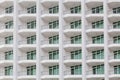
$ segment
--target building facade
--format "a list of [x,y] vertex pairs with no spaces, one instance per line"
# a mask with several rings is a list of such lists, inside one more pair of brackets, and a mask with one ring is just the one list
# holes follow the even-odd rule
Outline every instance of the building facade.
[[0,0],[0,58],[0,80],[120,80],[120,0]]

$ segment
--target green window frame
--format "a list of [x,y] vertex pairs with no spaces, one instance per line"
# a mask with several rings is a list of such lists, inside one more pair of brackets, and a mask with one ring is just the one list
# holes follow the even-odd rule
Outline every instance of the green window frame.
[[74,50],[76,51],[71,51],[71,59],[81,59],[82,57],[82,51],[80,50]]
[[92,67],[93,71],[93,74],[104,74],[104,64],[100,64],[102,65],[97,65]]
[[71,27],[71,29],[80,29],[81,27],[81,20],[77,20],[79,21],[75,21],[70,23]]
[[95,44],[103,44],[104,42],[104,35],[100,35],[92,37],[92,43]]
[[116,43],[120,43],[120,36],[117,36],[113,37],[113,42]]
[[116,13],[120,13],[120,7],[115,7],[117,8],[113,8],[113,13],[118,14]]
[[10,7],[5,8],[5,13],[13,13],[13,6],[8,6]]
[[49,37],[49,44],[58,44],[59,42],[59,35],[54,35],[56,36]]
[[13,27],[13,21],[9,21],[5,23],[5,29],[12,29]]
[[59,75],[59,65],[55,65],[53,66],[49,66],[49,75]]
[[30,66],[26,67],[27,71],[27,75],[36,75],[36,65],[32,65],[34,66]]
[[36,58],[36,50],[31,51],[27,52],[27,60],[35,60]]
[[36,35],[28,37],[27,38],[27,44],[35,44],[36,42]]
[[92,58],[95,59],[104,59],[104,49],[100,50],[94,51],[92,51]]
[[71,66],[71,75],[81,75],[82,73],[82,66],[80,65],[74,65],[76,66]]
[[54,6],[50,8],[49,9],[49,13],[54,14],[59,12],[59,6],[57,5],[58,6]]
[[103,4],[102,6],[98,6],[91,9],[93,14],[96,13],[103,13]]
[[48,52],[49,54],[49,59],[52,60],[50,59],[54,60],[59,59],[59,50],[56,50]]
[[114,55],[114,59],[120,59],[120,50],[116,50],[118,51],[113,51]]
[[92,28],[97,29],[102,29],[104,25],[104,21],[103,20],[99,20],[101,21],[92,22]]
[[36,5],[35,5],[33,6],[32,6],[28,8],[27,9],[27,13],[36,13]]
[[12,60],[13,58],[13,51],[9,51],[5,52],[5,60]]
[[49,29],[58,29],[59,25],[59,20],[54,21],[50,22],[49,23]]
[[7,36],[9,37],[5,37],[5,44],[12,44],[13,42],[13,36]]
[[27,22],[27,29],[35,29],[36,27],[36,20],[34,21]]
[[70,7],[70,12],[73,13],[81,13],[81,6],[79,5],[80,6],[75,6],[71,8]]
[[82,41],[81,35],[79,35],[71,37],[71,44],[81,44],[81,40]]
[[13,66],[8,66],[4,68],[5,70],[5,75],[13,75]]
[[116,65],[115,67],[114,65],[114,74],[120,74],[120,65]]
[[116,29],[120,29],[120,21],[116,21],[118,22],[113,22],[113,28]]

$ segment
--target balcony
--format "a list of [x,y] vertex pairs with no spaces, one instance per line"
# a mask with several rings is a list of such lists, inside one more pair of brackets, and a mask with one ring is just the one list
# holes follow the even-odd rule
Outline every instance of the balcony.
[[50,14],[49,10],[42,10],[41,13],[41,18],[44,20],[49,22],[50,21],[55,21],[59,19],[59,12],[51,12]]
[[28,7],[36,5],[36,1],[38,0],[19,0],[18,2],[22,7],[25,6],[23,7]]
[[89,25],[87,26],[86,27],[86,31],[87,35],[91,36],[95,36],[101,34],[105,33],[104,32],[104,30],[103,26],[99,25],[101,26],[96,26],[96,28],[94,28],[90,25]]
[[108,10],[108,16],[109,20],[113,22],[120,21],[120,12],[118,11],[114,11],[111,9],[112,10]]
[[7,12],[4,10],[0,12],[0,21],[5,22],[5,21],[9,21],[13,20],[13,12]]
[[63,0],[63,4],[64,4],[66,8],[68,8],[81,5],[81,1],[83,0]]
[[86,3],[89,8],[95,7],[101,5],[102,5],[104,0],[85,0]]
[[35,27],[33,28],[27,28],[29,27],[22,25],[17,26],[19,27],[19,29],[18,33],[23,36],[26,37],[30,35],[36,35],[36,28]]
[[5,51],[3,52],[8,51],[13,49],[13,42],[9,43],[6,43],[5,40],[1,40],[3,41],[0,41],[0,51]]
[[36,80],[36,76],[35,73],[31,74],[27,74],[27,71],[22,71],[18,72],[18,79],[20,80],[24,80],[29,79]]
[[88,61],[86,61],[88,65],[92,66],[97,65],[104,64],[104,61],[103,56],[99,56],[99,58],[95,58],[94,60],[93,55],[90,55],[93,53],[90,53],[86,56],[86,60]]
[[49,71],[42,71],[41,74],[41,76],[42,74],[41,79],[59,79],[59,75],[57,74],[50,74]]
[[81,18],[81,12],[82,11],[72,12],[69,10],[64,10],[63,14],[63,18],[67,21],[69,22],[76,21],[80,20]]
[[[70,25],[66,25],[64,28],[64,33],[67,37],[71,37],[72,36],[81,34],[82,30],[81,31],[81,26],[76,26],[76,28],[72,28]],[[72,34],[71,35],[71,33],[72,33]]]
[[1,7],[7,7],[13,5],[14,0],[0,0],[0,3]]
[[23,51],[35,50],[36,48],[36,42],[30,43],[26,42],[28,41],[26,40],[22,41],[19,41],[18,44],[19,44],[18,48]]
[[103,20],[104,15],[103,12],[104,11],[93,12],[92,10],[88,10],[87,12],[86,10],[86,19],[91,22],[93,22]]
[[108,0],[108,5],[111,7],[119,7],[120,5],[120,0]]
[[36,63],[36,59],[27,59],[27,55],[23,56],[19,56],[19,59],[18,63],[23,66],[29,66],[27,65],[31,66],[29,65],[35,65]]
[[72,51],[76,50],[81,49],[82,45],[81,41],[77,41],[73,43],[72,44],[71,40],[67,40],[63,42],[64,44],[64,49],[67,51]]
[[56,28],[50,28],[49,25],[45,25],[41,27],[41,33],[45,36],[47,37],[59,34],[59,26],[56,26]]
[[41,63],[47,66],[51,66],[54,65],[59,64],[59,59],[51,59],[50,60],[49,55],[45,56],[41,56],[41,60],[42,58]]
[[46,51],[55,50],[59,49],[59,45],[58,41],[53,43],[50,43],[48,39],[46,40],[42,40],[41,43],[41,48]]
[[113,51],[115,50],[119,50],[120,46],[120,43],[118,42],[114,42],[113,40],[109,40],[108,43],[108,45],[109,43],[108,48]]
[[0,80],[13,80],[13,75],[12,74],[6,75],[4,71],[2,71],[4,70],[0,71]]
[[26,10],[20,10],[19,12],[19,16],[20,20],[22,20],[24,22],[28,22],[32,20],[32,21],[35,20],[36,20],[36,12],[29,12]]
[[118,26],[115,27],[112,25],[107,26],[110,27],[108,29],[110,30],[108,31],[111,36],[115,36],[117,35],[115,34],[120,35],[119,32],[120,34],[120,27]]
[[81,4],[81,0],[63,0],[64,5],[69,6],[73,5],[77,5]]
[[87,74],[87,79],[102,79],[100,80],[104,79],[105,75],[104,76],[104,72],[97,72],[96,70],[95,74],[92,69],[86,72]]
[[64,71],[64,79],[67,80],[75,80],[73,79],[78,80],[82,80],[82,72],[78,72],[74,73],[71,72],[71,68],[70,70],[68,67],[66,71]]
[[113,52],[112,55],[109,55],[109,61],[110,65],[120,65],[120,57],[118,55],[115,59],[114,54]]
[[120,74],[119,70],[115,71],[114,72],[114,68],[110,70],[109,73],[109,78],[113,80],[118,80],[120,78]]
[[91,41],[86,41],[87,46],[86,44],[87,49],[93,51],[94,50],[103,49],[104,47],[104,43],[102,42],[98,42],[94,43]]
[[6,26],[5,25],[1,25],[0,30],[0,37],[4,37],[10,35],[12,35],[14,30],[13,31],[13,26],[10,28],[6,28]]
[[[68,52],[69,55],[64,56],[64,64],[68,66],[72,66],[74,64],[75,65],[82,64],[82,59],[79,57],[75,59],[72,59],[70,54]],[[67,54],[67,53],[66,52],[66,54]]]
[[49,7],[58,5],[59,1],[60,0],[41,0],[41,2],[45,7]]
[[[9,65],[13,65],[13,59],[5,59],[5,56],[1,55],[0,58],[0,63],[1,67],[3,67]],[[1,54],[3,54],[2,52]]]

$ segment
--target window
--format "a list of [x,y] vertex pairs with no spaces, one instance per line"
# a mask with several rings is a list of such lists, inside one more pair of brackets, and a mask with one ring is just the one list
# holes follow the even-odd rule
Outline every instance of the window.
[[104,24],[103,20],[95,22],[92,23],[92,28],[94,28],[99,29],[100,27],[100,29],[103,28],[103,24]]
[[104,74],[104,64],[102,64],[100,65],[95,66],[91,67],[93,68],[93,74]]
[[49,75],[59,75],[59,65],[54,65],[56,66],[50,66],[49,69]]
[[102,49],[103,50],[92,51],[92,55],[93,59],[104,59],[104,50]]
[[49,37],[49,44],[58,44],[59,42],[59,36],[57,35],[55,36]]
[[113,51],[114,55],[114,59],[120,59],[120,50],[116,50],[118,51]]
[[27,38],[27,44],[35,44],[36,42],[36,35],[28,37]]
[[120,36],[117,36],[113,37],[113,42],[116,43],[120,43]]
[[80,13],[81,11],[81,6],[77,6],[70,8],[71,13]]
[[27,22],[27,29],[35,29],[36,27],[36,21],[29,21],[31,22]]
[[114,65],[114,74],[120,74],[120,65],[116,65],[115,67]]
[[49,28],[52,29],[58,29],[59,24],[59,20],[57,20],[55,21],[49,22]]
[[81,44],[81,35],[79,35],[71,37],[71,43],[74,44]]
[[5,27],[6,29],[10,29],[13,28],[13,21],[9,21],[5,23]]
[[30,66],[26,67],[27,71],[27,75],[35,75],[36,73],[36,65],[32,65],[34,66]]
[[100,6],[92,8],[92,13],[103,13],[103,6]]
[[59,50],[54,50],[56,51],[50,51],[49,54],[49,59],[55,59],[53,60],[58,59],[59,59]]
[[28,52],[27,53],[27,60],[35,60],[36,58],[36,50]]
[[120,7],[116,7],[118,8],[113,8],[113,13],[116,13],[114,14],[119,13],[120,13]]
[[13,66],[9,66],[5,67],[5,75],[12,75],[13,73]]
[[49,13],[54,13],[52,14],[57,13],[59,12],[59,7],[58,6],[54,6],[54,7],[49,8]]
[[13,36],[7,36],[9,37],[5,37],[5,44],[12,44],[13,42]]
[[77,50],[75,51],[71,51],[71,59],[81,59],[82,55],[81,50]]
[[81,20],[77,20],[79,21],[75,21],[70,23],[71,27],[71,29],[80,29],[81,27]]
[[36,13],[36,6],[32,6],[32,7],[27,8],[27,13]]
[[80,65],[74,65],[76,66],[71,66],[71,75],[78,75],[82,74],[82,66]]
[[116,22],[113,22],[113,27],[114,29],[119,28],[120,28],[120,21]]
[[103,35],[99,35],[99,36],[92,37],[93,44],[97,44],[95,43],[99,44],[104,43],[104,36]]
[[5,9],[5,13],[13,13],[13,6],[11,6],[6,8]]
[[5,52],[5,60],[12,60],[13,58],[13,51],[7,51],[9,52]]

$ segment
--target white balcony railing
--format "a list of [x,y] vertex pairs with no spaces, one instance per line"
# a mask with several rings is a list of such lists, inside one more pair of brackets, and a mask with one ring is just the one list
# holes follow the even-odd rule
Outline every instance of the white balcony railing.
[[36,26],[35,26],[32,28],[33,27],[29,28],[27,26],[23,25],[19,25],[18,29],[19,27],[19,30],[26,29],[32,29],[30,30],[35,29],[36,29]]
[[17,42],[20,44],[18,45],[24,45],[22,44],[27,45],[25,44],[30,45],[36,44],[36,41],[30,42],[32,43],[28,42],[26,41],[28,40],[23,40],[25,41],[21,41]]

